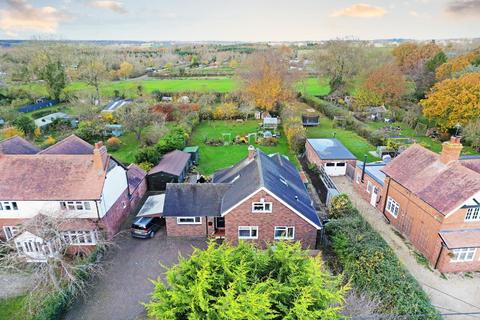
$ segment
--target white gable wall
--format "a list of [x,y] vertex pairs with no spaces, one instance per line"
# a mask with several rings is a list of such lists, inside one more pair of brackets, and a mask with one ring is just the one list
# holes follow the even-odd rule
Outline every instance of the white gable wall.
[[121,166],[117,165],[107,173],[105,183],[103,188],[101,200],[99,203],[99,209],[100,219],[104,216],[122,194],[128,187],[128,183],[126,174],[126,170]]
[[[19,210],[0,210],[0,219],[29,219],[39,214],[43,214],[49,216],[58,216],[62,215],[67,218],[98,218],[97,210],[95,201],[86,201],[90,203],[90,210],[74,211],[68,211],[62,210],[60,204],[61,200],[57,201],[20,201],[10,200],[16,202]],[[78,201],[86,202],[83,200],[78,199]]]

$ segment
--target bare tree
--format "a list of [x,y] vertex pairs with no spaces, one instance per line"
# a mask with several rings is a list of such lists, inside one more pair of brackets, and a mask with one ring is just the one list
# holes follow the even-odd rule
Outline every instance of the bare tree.
[[91,56],[86,58],[86,60],[81,63],[79,67],[80,68],[79,73],[80,78],[87,82],[87,83],[95,88],[96,95],[95,99],[98,100],[100,99],[100,85],[103,81],[107,79],[109,75],[107,69],[104,59],[98,54],[94,54]]
[[147,126],[154,124],[157,129],[164,126],[165,122],[165,117],[162,113],[151,112],[150,107],[147,103],[133,103],[121,108],[118,112],[119,119],[126,130],[134,132],[138,141],[141,141],[142,135]]

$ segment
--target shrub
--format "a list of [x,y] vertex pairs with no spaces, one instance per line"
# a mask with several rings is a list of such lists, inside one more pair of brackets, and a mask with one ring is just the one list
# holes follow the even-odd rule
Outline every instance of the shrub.
[[301,250],[300,243],[275,242],[275,247],[264,250],[257,249],[253,244],[242,242],[237,246],[232,246],[226,243],[219,245],[212,241],[206,250],[195,249],[190,258],[180,258],[179,263],[166,271],[166,283],[161,280],[154,281],[155,288],[150,302],[145,305],[149,318],[156,319],[309,319],[340,319],[339,314],[347,288],[341,285],[342,278],[331,276],[322,270],[320,257],[309,257],[307,251]]
[[54,139],[52,136],[48,136],[47,139],[44,140],[42,144],[43,146],[47,147],[52,145],[56,143],[55,137]]
[[343,193],[332,198],[331,202],[330,203],[330,217],[334,219],[341,218],[350,214],[355,210],[352,203],[347,194]]
[[181,150],[185,147],[186,142],[188,138],[188,135],[185,130],[182,126],[176,126],[160,139],[156,146],[158,150],[161,154],[164,154],[171,151],[176,149]]
[[36,126],[33,120],[29,117],[25,115],[21,115],[14,120],[12,122],[13,125],[29,136],[33,135]]
[[155,165],[160,161],[161,155],[158,149],[154,146],[150,146],[139,149],[136,155],[135,156],[135,163],[142,163],[147,162]]
[[383,239],[353,208],[350,213],[344,215],[340,218],[331,220],[325,227],[326,232],[331,242],[333,250],[343,268],[343,272],[349,277],[352,285],[355,289],[367,293],[370,298],[382,302],[377,312],[402,315],[425,314],[429,315],[421,319],[441,319],[418,283],[402,265],[392,250]]
[[8,127],[6,127],[6,128],[2,130],[3,136],[6,138],[10,138],[14,136],[18,136],[23,137],[25,136],[24,132],[20,129],[16,127],[12,126]]
[[107,141],[107,146],[109,150],[114,151],[118,150],[120,148],[121,144],[121,140],[117,137],[110,137]]
[[138,164],[139,167],[146,172],[147,172],[151,170],[153,166],[153,164],[148,162],[142,162]]

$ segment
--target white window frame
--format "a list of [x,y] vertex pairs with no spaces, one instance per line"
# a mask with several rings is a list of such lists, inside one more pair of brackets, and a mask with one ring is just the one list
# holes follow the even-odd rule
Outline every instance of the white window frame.
[[[258,226],[239,226],[238,229],[238,239],[241,240],[258,239],[258,235],[259,231],[258,230]],[[250,236],[241,236],[240,233],[241,230],[244,231],[248,230],[250,232]],[[252,236],[252,231],[256,230],[256,235],[254,236]]]
[[450,261],[455,263],[460,262],[469,262],[474,261],[474,260],[476,253],[476,248],[463,248],[459,249],[455,249],[451,251],[453,255]]
[[[277,240],[294,240],[295,238],[295,227],[293,226],[275,226],[274,229],[274,239]],[[277,236],[276,234],[277,230],[280,231],[285,231],[285,236]],[[289,232],[289,230],[292,230],[292,235],[290,236],[288,236]]]
[[91,211],[91,205],[89,201],[60,201],[60,206],[62,210],[71,211]]
[[177,217],[177,224],[184,225],[201,224],[202,224],[202,217],[198,216],[194,217]]
[[3,230],[5,237],[7,241],[15,237],[19,232],[19,228],[15,226],[3,226]]
[[[271,202],[267,202],[261,201],[259,202],[253,202],[252,205],[252,213],[271,213],[273,208],[273,203]],[[255,206],[262,206],[263,209],[256,209]],[[269,206],[269,209],[267,209],[267,206]]]
[[370,181],[367,181],[367,188],[366,190],[368,194],[371,194],[373,190],[374,186]]
[[18,205],[16,201],[1,201],[0,204],[0,210],[7,211],[17,211],[18,209]]
[[386,211],[390,213],[393,217],[397,218],[400,211],[400,204],[394,200],[394,199],[389,196],[387,200]]
[[62,232],[63,241],[67,244],[72,245],[95,245],[97,242],[97,238],[96,231],[92,230],[87,230],[81,231],[83,230],[76,231],[70,230],[72,231],[68,231]]
[[465,221],[468,222],[480,221],[480,207],[471,207],[473,208],[468,208],[465,217]]

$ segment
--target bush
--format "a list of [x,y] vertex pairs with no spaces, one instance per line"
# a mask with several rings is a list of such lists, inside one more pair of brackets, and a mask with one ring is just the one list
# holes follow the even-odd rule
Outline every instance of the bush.
[[158,149],[154,146],[150,146],[139,149],[136,155],[135,156],[135,163],[142,163],[147,162],[155,165],[160,161],[161,155]]
[[32,136],[36,127],[36,126],[33,120],[29,117],[25,115],[22,115],[18,117],[11,123],[18,128],[28,136]]
[[367,293],[371,299],[378,300],[382,303],[376,312],[402,315],[423,314],[432,315],[421,319],[441,319],[418,283],[402,265],[392,250],[379,234],[353,209],[348,214],[344,212],[343,217],[332,220],[324,227],[331,242],[333,250],[343,268],[343,272],[350,278],[351,283],[355,289]]
[[353,205],[347,194],[343,193],[332,198],[331,202],[330,203],[330,207],[329,214],[331,218],[336,219],[344,217],[351,214],[355,210],[356,210],[353,206]]
[[[188,135],[183,127],[178,125],[173,128],[165,135],[160,139],[156,146],[159,153],[164,154],[171,151],[176,150],[176,149],[181,150],[185,147],[187,139],[188,139]],[[142,162],[144,161],[139,161]]]
[[25,136],[24,132],[20,129],[14,126],[9,126],[11,127],[7,127],[2,130],[2,133],[5,138],[10,138],[14,136],[18,136],[23,137]]
[[45,148],[46,147],[50,146],[56,143],[55,137],[54,139],[52,136],[48,136],[47,139],[44,140],[42,144]]
[[114,151],[118,150],[120,148],[121,144],[121,140],[117,137],[110,137],[107,141],[107,146],[109,150]]

